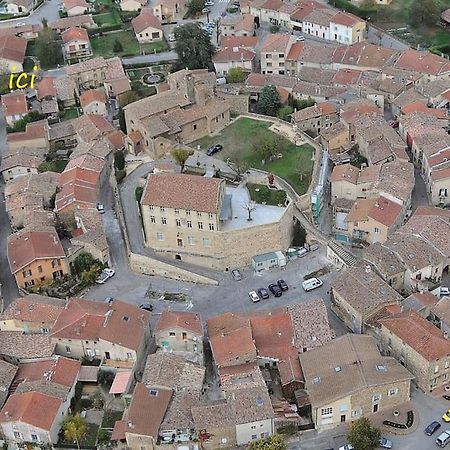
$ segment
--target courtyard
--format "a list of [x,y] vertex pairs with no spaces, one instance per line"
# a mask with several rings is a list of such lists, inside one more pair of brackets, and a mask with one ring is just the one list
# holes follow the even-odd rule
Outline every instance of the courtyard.
[[[218,143],[223,144],[223,150],[213,156],[224,161],[229,160],[232,164],[240,166],[241,171],[251,168],[255,168],[270,172],[286,180],[300,196],[306,193],[310,184],[314,161],[313,157],[314,151],[310,145],[306,144],[298,146],[282,136],[275,133],[269,129],[272,124],[266,121],[256,120],[244,117],[238,119],[215,136],[208,136],[189,144],[194,148],[200,147],[200,151],[206,151],[209,147]],[[268,142],[272,142],[276,154],[267,161],[263,161],[260,148]]]

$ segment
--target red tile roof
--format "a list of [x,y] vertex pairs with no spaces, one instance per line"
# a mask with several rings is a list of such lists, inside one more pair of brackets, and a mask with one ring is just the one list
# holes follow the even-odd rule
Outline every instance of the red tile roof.
[[85,42],[89,42],[89,37],[87,32],[86,29],[82,28],[73,27],[68,29],[61,33],[61,37],[64,44],[70,43],[72,41],[76,41],[74,40]]
[[124,147],[124,143],[125,135],[121,130],[117,130],[110,133],[105,136],[105,139],[109,141],[113,147],[117,150],[122,150]]
[[68,11],[73,8],[78,7],[83,7],[88,9],[90,7],[89,6],[85,0],[63,0],[63,3],[66,10]]
[[[218,213],[220,192],[223,185],[223,180],[192,175],[166,173],[162,174],[150,174],[147,179],[147,183],[145,189],[142,200],[142,205],[149,205],[211,213]],[[188,197],[185,192],[189,192]]]
[[100,339],[137,351],[143,340],[148,324],[150,314],[146,311],[142,310],[135,306],[116,300],[110,306],[104,303],[73,298],[69,302],[67,308],[61,313],[52,330],[52,337],[58,338],[58,337],[81,340],[96,340]]
[[450,62],[446,59],[426,51],[421,52],[413,49],[409,49],[402,52],[402,53],[393,66],[400,69],[413,71],[433,75],[437,75],[450,72]]
[[401,112],[404,114],[410,114],[416,112],[424,112],[428,114],[432,115],[437,118],[445,119],[447,116],[447,112],[441,109],[431,108],[427,107],[427,105],[420,101],[416,101],[408,104],[401,108]]
[[443,334],[438,328],[415,312],[411,311],[398,316],[384,319],[379,322],[428,361],[433,361],[450,355],[450,341],[444,338]]
[[125,427],[125,431],[134,434],[153,437],[155,441],[158,437],[160,427],[162,423],[172,396],[172,390],[148,387],[141,383],[137,383],[133,395],[131,404],[128,411]]
[[132,21],[132,25],[134,30],[137,35],[149,27],[162,31],[162,27],[160,22],[158,18],[153,15],[152,8],[142,8],[141,13],[136,17]]
[[352,27],[361,22],[365,22],[361,18],[357,17],[352,14],[340,11],[335,15],[332,17],[331,22],[334,23],[345,26],[350,27]]
[[93,102],[106,103],[106,95],[103,89],[90,89],[88,90],[83,92],[79,97],[82,108],[86,108],[89,104]]
[[261,48],[261,52],[269,52],[267,53],[275,52],[284,53],[289,50],[289,44],[293,39],[290,34],[285,34],[277,33],[275,34],[269,34],[266,38],[262,44]]
[[450,178],[450,167],[439,170],[432,170],[431,174],[431,178],[433,181],[437,181]]
[[414,216],[424,216],[428,215],[435,216],[450,218],[450,210],[446,210],[441,208],[434,207],[420,206],[415,210]]
[[155,334],[163,331],[175,328],[179,328],[190,331],[198,336],[203,336],[203,329],[202,324],[201,317],[198,313],[181,311],[172,311],[166,310],[162,312],[162,313],[156,325],[155,330]]
[[356,84],[359,80],[362,74],[362,72],[361,71],[345,68],[346,69],[341,69],[337,71],[332,80],[333,83],[336,84],[343,85],[347,85]]
[[25,38],[13,36],[9,35],[10,36],[0,36],[0,58],[17,62],[22,64],[24,60],[27,46],[27,41]]
[[242,47],[223,47],[218,49],[212,58],[213,62],[230,62],[235,61],[239,62],[248,61],[252,61],[256,56],[255,52]]
[[10,116],[22,114],[28,114],[28,109],[25,92],[21,91],[15,91],[17,92],[12,92],[8,94],[1,95],[1,101],[5,116]]
[[37,98],[40,100],[44,98],[45,97],[56,97],[57,93],[54,83],[55,78],[53,77],[43,77],[37,84]]
[[21,232],[11,235],[8,240],[8,257],[11,270],[14,274],[36,260],[45,259],[65,258],[65,254],[57,233],[54,229],[51,231],[41,231]]
[[14,422],[19,421],[47,431],[50,431],[55,421],[60,421],[61,419],[58,413],[63,400],[36,392],[25,392],[27,393],[13,394],[10,396],[0,412],[0,423],[5,422]]
[[222,37],[220,43],[221,47],[225,48],[226,47],[242,47],[251,49],[255,49],[258,39],[256,36],[228,36],[226,37]]
[[48,381],[68,387],[72,387],[76,381],[81,367],[81,362],[60,356],[56,356],[55,359],[53,358],[46,360],[40,360],[33,362],[24,363],[20,364],[15,379],[16,381],[25,382],[41,381],[42,380]]

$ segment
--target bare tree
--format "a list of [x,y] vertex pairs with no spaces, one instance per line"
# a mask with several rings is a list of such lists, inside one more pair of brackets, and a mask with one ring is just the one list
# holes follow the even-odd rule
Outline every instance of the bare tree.
[[255,210],[256,210],[257,205],[255,201],[251,200],[242,205],[243,209],[246,209],[248,213],[248,217],[247,219],[248,221],[252,221],[251,213]]

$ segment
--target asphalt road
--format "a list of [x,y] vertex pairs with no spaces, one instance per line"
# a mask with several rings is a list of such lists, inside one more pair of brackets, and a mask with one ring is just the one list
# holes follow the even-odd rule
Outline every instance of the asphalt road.
[[58,9],[61,2],[60,0],[45,0],[43,4],[36,10],[32,12],[30,16],[13,19],[2,21],[0,21],[0,28],[8,28],[13,26],[18,23],[33,24],[37,24],[41,23],[44,18],[49,22],[52,22],[59,19],[59,14]]
[[[7,237],[11,232],[9,220],[5,210],[4,193],[4,183],[1,177],[0,184],[0,283],[4,306],[6,306],[13,301],[12,300],[18,296],[18,289],[14,277],[11,273],[7,256]],[[6,140],[6,124],[4,120],[3,114],[0,110],[0,164],[1,162],[1,158],[7,147]]]

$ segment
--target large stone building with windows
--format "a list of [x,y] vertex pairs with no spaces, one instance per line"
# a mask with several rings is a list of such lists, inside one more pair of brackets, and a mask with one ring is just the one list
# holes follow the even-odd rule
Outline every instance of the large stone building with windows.
[[291,242],[293,223],[292,203],[281,206],[256,205],[256,209],[250,213],[252,220],[248,221],[248,212],[246,208],[251,201],[246,187],[226,187],[225,180],[184,174],[149,174],[141,202],[146,244],[159,255],[219,270],[228,269],[234,266],[248,265],[252,256],[272,251],[284,250],[288,248]]

